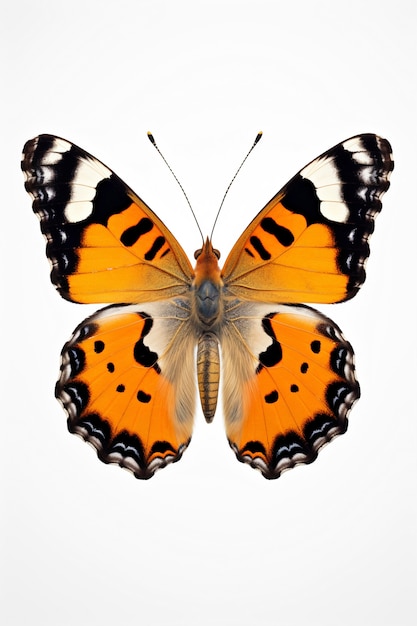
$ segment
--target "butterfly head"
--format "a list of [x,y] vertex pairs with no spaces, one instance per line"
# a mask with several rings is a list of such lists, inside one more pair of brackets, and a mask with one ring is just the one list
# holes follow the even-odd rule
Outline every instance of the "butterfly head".
[[215,257],[217,261],[220,259],[220,250],[214,249],[212,245],[211,240],[207,237],[203,243],[203,247],[196,250],[193,257],[197,260],[197,264],[204,262],[204,259],[210,257]]
[[202,248],[197,250],[194,255],[196,260],[195,273],[193,283],[193,289],[195,296],[195,308],[197,316],[202,323],[206,326],[212,326],[219,317],[221,310],[221,299],[220,295],[223,284],[221,277],[221,271],[218,262],[220,256],[220,252],[213,248],[211,241],[208,237],[204,243]]

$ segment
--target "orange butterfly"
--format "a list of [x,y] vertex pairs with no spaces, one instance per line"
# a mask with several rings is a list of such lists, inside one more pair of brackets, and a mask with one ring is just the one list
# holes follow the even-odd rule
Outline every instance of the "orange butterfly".
[[334,303],[352,298],[365,280],[364,264],[369,254],[368,240],[393,168],[390,143],[374,134],[362,134],[340,143],[307,165],[260,211],[235,244],[222,269],[218,265],[219,255],[208,238],[195,254],[196,264],[194,271],[180,244],[149,207],[105,165],[67,140],[43,134],[25,144],[22,163],[26,184],[47,241],[47,254],[52,264],[51,279],[63,297],[77,303],[113,303],[82,322],[63,349],[61,371],[55,394],[67,412],[69,429],[93,445],[102,461],[121,465],[143,480],[151,477],[158,469],[179,460],[190,441],[195,410],[195,367],[203,413],[209,423],[215,415],[220,378],[222,383],[227,438],[238,459],[261,471],[270,480],[295,465],[312,462],[322,446],[347,429],[347,415],[360,393],[355,374],[353,350],[333,321],[299,302]]

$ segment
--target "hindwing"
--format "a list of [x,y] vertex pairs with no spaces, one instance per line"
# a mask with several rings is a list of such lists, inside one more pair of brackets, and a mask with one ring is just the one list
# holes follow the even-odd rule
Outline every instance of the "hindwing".
[[310,307],[243,303],[233,308],[229,315],[229,330],[223,343],[224,382],[224,411],[228,439],[239,460],[261,470],[266,478],[276,478],[284,471],[298,464],[312,462],[322,446],[338,435],[346,432],[348,412],[360,394],[359,386],[356,380],[353,351],[336,324]]
[[61,375],[56,387],[56,395],[67,411],[69,430],[81,436],[95,447],[101,460],[108,463],[117,463],[133,472],[137,478],[150,478],[156,470],[179,459],[190,441],[195,407],[195,383],[192,375],[195,341],[188,317],[189,305],[184,299],[145,304],[140,308],[136,305],[114,306],[101,310],[80,325],[62,351]]

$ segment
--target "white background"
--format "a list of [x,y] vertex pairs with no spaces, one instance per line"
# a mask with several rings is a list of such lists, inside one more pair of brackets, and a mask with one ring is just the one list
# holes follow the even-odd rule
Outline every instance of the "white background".
[[[0,622],[6,625],[79,626],[125,624],[185,626],[313,625],[404,626],[415,624],[416,546],[416,317],[415,313],[416,181],[416,3],[412,0],[350,0],[349,4],[327,0],[164,0],[78,1],[23,0],[3,6],[1,24],[1,251],[2,255],[1,420],[2,471]],[[210,427],[198,413],[193,441],[182,461],[143,483],[117,467],[101,465],[91,448],[67,433],[65,416],[52,393],[59,368],[59,351],[77,324],[95,309],[62,301],[49,281],[43,241],[19,172],[23,142],[43,131],[63,136],[87,149],[111,167],[151,205],[191,255],[201,240],[179,189],[145,136],[150,129],[184,185],[205,233],[209,231],[222,194],[259,129],[265,134],[230,192],[213,240],[223,259],[249,220],[292,175],[322,151],[356,133],[377,132],[392,142],[396,165],[372,241],[367,283],[350,303],[320,308],[340,325],[355,348],[362,398],[351,413],[349,432],[324,449],[315,464],[293,470],[274,482],[236,462],[224,435],[221,410]]]

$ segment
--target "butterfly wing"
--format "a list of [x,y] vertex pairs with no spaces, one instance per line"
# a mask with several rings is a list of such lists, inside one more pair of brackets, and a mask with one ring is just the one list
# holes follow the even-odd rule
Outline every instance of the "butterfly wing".
[[222,342],[224,382],[223,396],[226,428],[229,441],[239,460],[259,469],[267,479],[278,478],[282,472],[297,465],[314,461],[320,448],[335,437],[346,431],[348,412],[361,393],[355,375],[353,350],[336,325],[329,319],[313,309],[303,306],[274,305],[242,302],[227,312],[228,323]]
[[110,306],[98,312],[80,325],[62,351],[61,375],[56,387],[56,395],[68,413],[68,429],[92,444],[97,450],[99,458],[106,463],[116,463],[130,470],[137,478],[148,479],[158,469],[178,460],[190,442],[195,406],[195,386],[193,371],[195,341],[189,320],[189,304],[187,300],[171,300],[142,305]]
[[374,228],[374,219],[381,209],[380,198],[389,186],[389,176],[393,168],[390,143],[372,133],[354,137],[337,145],[302,169],[260,212],[240,237],[227,258],[223,271],[223,279],[229,291],[236,297],[261,301],[296,303],[300,302],[331,303],[347,300],[355,295],[365,279],[364,265],[369,253],[368,239]]
[[186,292],[193,273],[189,260],[171,233],[147,205],[108,168],[92,156],[68,141],[49,135],[41,135],[25,143],[21,166],[26,178],[26,188],[33,200],[33,209],[40,219],[42,231],[47,241],[47,253],[52,265],[51,279],[63,297],[74,302],[87,303],[109,303],[142,302],[169,298]]

